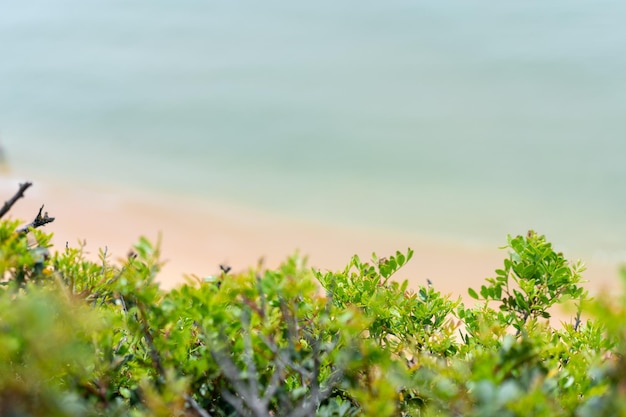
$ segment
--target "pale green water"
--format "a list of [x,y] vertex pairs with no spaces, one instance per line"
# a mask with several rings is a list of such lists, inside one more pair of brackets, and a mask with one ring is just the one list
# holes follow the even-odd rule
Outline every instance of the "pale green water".
[[109,1],[47,0],[12,2],[0,0],[0,135],[14,169],[25,173],[182,193],[231,202],[318,221],[404,231],[492,245],[503,243],[505,235],[536,228],[564,247],[592,256],[626,261],[626,137],[626,3],[619,1],[400,1],[235,2],[193,1]]

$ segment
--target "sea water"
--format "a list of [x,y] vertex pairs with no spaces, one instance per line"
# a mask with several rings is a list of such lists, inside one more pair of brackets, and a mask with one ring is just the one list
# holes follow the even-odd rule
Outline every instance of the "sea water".
[[149,190],[166,195],[176,193],[242,205],[312,221],[396,231],[490,245],[503,243],[506,235],[536,229],[564,247],[604,260],[626,261],[626,25],[626,2],[569,0],[506,2],[498,0],[456,1],[437,0],[333,1],[130,1],[40,0],[16,2],[0,0],[0,140],[11,167],[20,173]]

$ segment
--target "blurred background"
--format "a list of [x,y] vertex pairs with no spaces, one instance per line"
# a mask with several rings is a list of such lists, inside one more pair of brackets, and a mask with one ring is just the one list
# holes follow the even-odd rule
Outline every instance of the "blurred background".
[[457,1],[426,0],[346,1],[131,1],[39,0],[16,2],[0,0],[0,139],[11,174],[146,191],[173,198],[188,196],[326,224],[408,233],[472,245],[501,245],[507,236],[533,228],[572,252],[600,261],[626,261],[626,134],[626,2],[569,0],[506,2],[497,0]]

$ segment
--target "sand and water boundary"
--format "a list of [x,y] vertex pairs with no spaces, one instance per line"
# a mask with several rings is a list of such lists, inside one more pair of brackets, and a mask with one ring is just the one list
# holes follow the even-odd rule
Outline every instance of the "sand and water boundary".
[[[308,265],[325,270],[341,270],[356,253],[363,259],[369,259],[372,252],[385,256],[411,247],[415,252],[414,259],[393,278],[401,280],[407,279],[413,288],[431,281],[441,292],[467,298],[467,287],[477,288],[502,265],[507,252],[497,247],[482,247],[449,241],[377,230],[357,229],[290,218],[248,208],[172,195],[161,195],[138,191],[82,184],[73,184],[28,177],[34,184],[10,212],[10,217],[30,222],[42,205],[56,220],[44,229],[53,233],[53,244],[58,249],[84,241],[87,255],[95,259],[100,248],[106,247],[113,260],[123,258],[142,235],[154,242],[161,235],[162,257],[166,263],[158,279],[164,288],[171,288],[183,282],[185,275],[205,276],[218,273],[220,265],[229,265],[236,271],[248,269],[263,258],[265,267],[274,267],[296,251],[308,257]],[[587,270],[584,276],[591,291],[616,288],[618,280],[618,265],[587,263]],[[0,178],[0,199],[7,200],[26,179],[5,175]]]

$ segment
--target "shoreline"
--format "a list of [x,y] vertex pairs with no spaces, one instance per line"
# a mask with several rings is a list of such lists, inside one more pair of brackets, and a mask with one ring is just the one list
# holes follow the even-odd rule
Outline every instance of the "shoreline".
[[[266,268],[272,268],[296,252],[308,258],[307,265],[323,270],[342,270],[354,254],[367,261],[374,251],[380,258],[411,247],[415,252],[413,259],[393,277],[397,280],[408,280],[410,288],[414,289],[430,280],[438,291],[468,300],[467,287],[477,288],[500,267],[507,253],[497,247],[490,248],[433,238],[378,230],[337,226],[277,215],[249,208],[185,197],[100,186],[87,187],[79,182],[71,184],[32,178],[33,185],[11,210],[7,217],[29,221],[42,205],[56,220],[43,229],[54,234],[52,241],[57,251],[65,245],[76,246],[79,241],[86,241],[85,250],[90,258],[96,257],[100,248],[107,248],[112,260],[123,258],[142,235],[154,243],[161,236],[161,258],[166,261],[158,280],[163,288],[168,289],[184,282],[184,275],[207,276],[217,274],[221,264],[230,266],[235,271],[242,271],[256,265],[262,257]],[[591,293],[612,288],[619,282],[618,265],[586,262],[587,269],[583,276]],[[24,179],[5,175],[0,176],[0,188],[3,201],[10,198]]]

